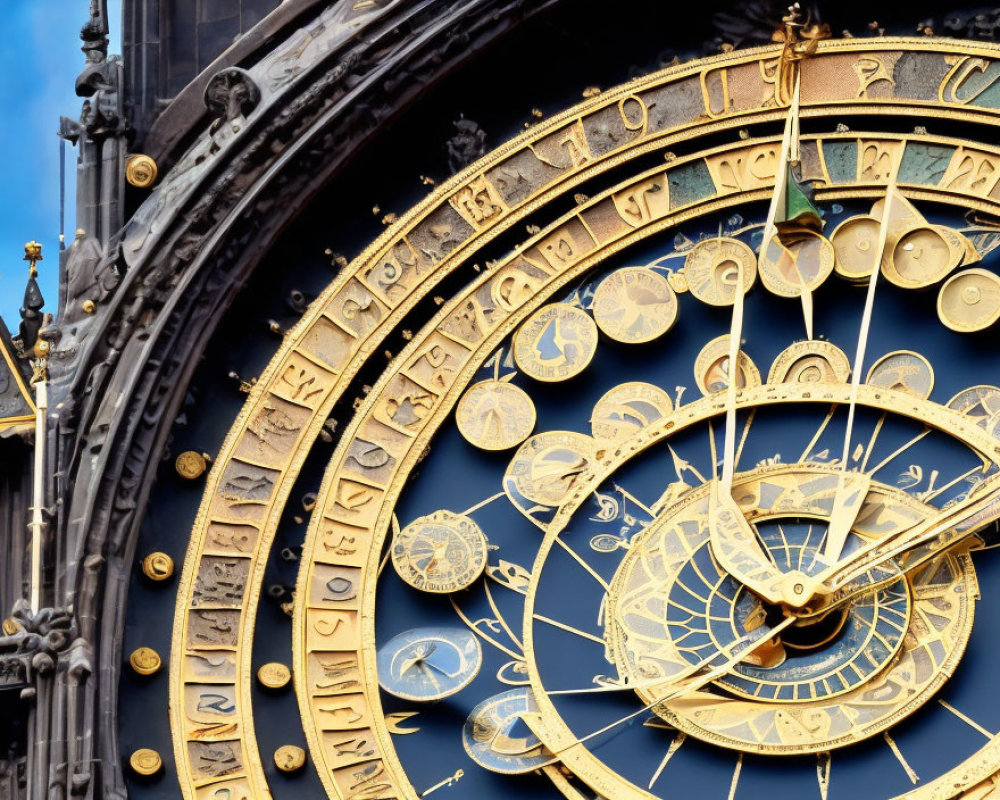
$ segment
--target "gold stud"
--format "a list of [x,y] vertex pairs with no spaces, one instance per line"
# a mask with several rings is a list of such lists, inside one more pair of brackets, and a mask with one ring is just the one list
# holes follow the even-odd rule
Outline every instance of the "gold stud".
[[160,552],[153,552],[146,556],[142,562],[142,570],[144,575],[149,579],[156,582],[164,581],[170,578],[174,572],[174,562],[166,553]]
[[125,173],[126,179],[130,185],[139,188],[148,188],[154,184],[158,175],[158,168],[155,162],[151,157],[141,154],[136,154],[128,157],[126,162]]
[[2,621],[2,631],[6,636],[11,636],[17,633],[22,627],[12,618],[8,617]]
[[180,453],[175,460],[175,468],[178,474],[187,480],[194,480],[203,475],[207,468],[207,460],[205,456],[195,451],[190,450]]
[[263,665],[257,670],[257,678],[261,685],[269,689],[281,689],[287,686],[291,679],[291,671],[286,665],[276,662],[271,662]]
[[300,747],[292,745],[284,745],[276,750],[274,754],[274,760],[275,764],[280,771],[287,773],[291,773],[300,769],[304,766],[306,758],[305,751]]
[[84,312],[88,314],[93,314],[96,308],[96,306],[93,300],[88,299],[81,302],[81,307]]
[[139,647],[130,654],[129,662],[132,668],[137,674],[145,676],[152,675],[159,671],[162,665],[162,659],[156,651],[148,647]]
[[139,775],[146,776],[151,776],[156,774],[162,769],[163,763],[159,753],[152,749],[145,748],[134,751],[130,756],[129,763],[133,771]]

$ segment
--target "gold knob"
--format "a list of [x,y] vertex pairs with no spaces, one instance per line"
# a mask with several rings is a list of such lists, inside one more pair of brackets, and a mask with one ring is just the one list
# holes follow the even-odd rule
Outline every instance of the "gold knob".
[[154,775],[160,771],[162,767],[162,760],[158,752],[152,749],[143,748],[135,751],[131,755],[129,761],[132,770],[139,775],[146,776],[150,776]]
[[151,157],[141,154],[136,154],[128,157],[125,169],[125,176],[129,184],[138,188],[148,188],[154,184],[158,175],[158,168],[155,162]]
[[305,751],[300,747],[292,745],[284,745],[276,750],[274,754],[274,760],[275,764],[280,771],[287,773],[295,772],[303,767],[305,763],[306,757]]
[[194,480],[203,475],[207,468],[207,461],[204,455],[192,450],[180,453],[175,460],[175,468],[178,474],[183,478],[187,480]]
[[276,662],[271,662],[263,665],[258,669],[257,674],[258,681],[265,687],[269,689],[281,689],[287,686],[291,678],[291,671],[286,665]]
[[142,570],[144,575],[149,579],[156,582],[164,581],[170,578],[174,572],[174,562],[166,553],[160,552],[153,552],[146,556],[142,562]]
[[8,617],[2,621],[2,631],[6,636],[11,636],[17,633],[21,628],[21,627],[14,618]]
[[130,657],[129,662],[132,668],[137,674],[145,676],[152,675],[159,671],[162,665],[162,659],[156,651],[148,647],[141,647],[133,651]]

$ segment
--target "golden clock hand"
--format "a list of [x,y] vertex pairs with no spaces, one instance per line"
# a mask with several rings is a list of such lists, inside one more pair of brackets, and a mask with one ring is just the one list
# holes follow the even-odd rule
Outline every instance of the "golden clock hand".
[[848,463],[861,375],[870,329],[877,280],[885,251],[893,202],[896,189],[896,173],[894,169],[887,188],[882,216],[879,227],[879,236],[860,326],[852,374],[851,390],[837,490],[825,542],[823,556],[826,563],[834,563],[840,558],[845,542],[867,493],[867,485],[864,478],[848,479]]
[[[760,628],[722,648],[718,652],[685,670],[682,678],[672,681],[671,687],[649,703],[601,728],[551,751],[557,756],[569,749],[599,736],[641,715],[656,706],[698,690],[729,673],[738,664],[754,652],[775,638],[797,620],[793,617],[788,617],[774,627],[761,632]],[[538,737],[537,729],[544,729],[541,714],[526,714],[522,718]],[[726,655],[726,661],[702,674],[696,674],[709,666],[720,655]],[[637,684],[620,687],[607,687],[608,691],[634,690]],[[536,749],[537,745],[523,753]]]
[[[784,575],[772,562],[751,530],[747,536],[746,526],[740,524],[741,512],[731,496],[735,465],[736,431],[736,401],[739,373],[739,349],[742,336],[745,272],[742,261],[737,261],[737,278],[730,329],[728,362],[729,370],[726,393],[723,461],[721,479],[717,488],[713,484],[709,521],[712,552],[718,562],[731,576],[770,602],[776,602],[782,596],[779,587]],[[798,123],[798,82],[786,122],[775,174],[775,186],[768,211],[758,263],[765,258],[769,241],[776,233],[775,222],[779,208],[785,197],[788,165]]]
[[[838,486],[834,499],[825,539],[825,545],[821,560],[827,564],[835,563],[839,559],[848,536],[866,499],[872,481],[871,474],[851,472],[842,467],[838,480]],[[853,419],[851,414],[848,427]]]
[[987,523],[1000,519],[1000,475],[996,475],[982,484],[979,492],[933,517],[908,528],[901,529],[863,547],[842,561],[822,571],[809,580],[807,587],[810,596],[818,594],[823,598],[818,606],[810,607],[810,613],[825,612],[835,605],[839,605],[858,594],[869,592],[898,578],[900,572],[878,581],[874,581],[846,594],[839,591],[868,572],[884,566],[890,561],[925,544],[933,544],[928,550],[906,564],[905,571],[912,570],[981,529]]
[[[784,599],[783,588],[786,583],[786,573],[779,570],[761,544],[755,531],[729,492],[718,482],[713,482],[710,492],[709,503],[710,538],[713,556],[727,572],[769,603],[778,603]],[[797,580],[790,585],[802,585]]]
[[[792,122],[792,130],[790,136],[788,162],[797,163],[801,160],[799,145],[800,134],[799,125],[799,110],[801,70],[797,70],[789,115]],[[807,340],[813,340],[813,299],[812,292],[799,267],[797,259],[786,249],[792,259],[793,268],[800,285],[800,295]],[[785,195],[787,191],[787,163],[784,169],[782,192],[782,202],[786,202]],[[770,239],[765,238],[761,253]],[[785,250],[784,246],[779,240],[779,245]],[[776,227],[772,234],[776,235]]]

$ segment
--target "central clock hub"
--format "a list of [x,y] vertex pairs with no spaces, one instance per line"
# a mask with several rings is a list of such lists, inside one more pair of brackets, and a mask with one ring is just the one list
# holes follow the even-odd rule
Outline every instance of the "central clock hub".
[[[780,637],[780,642],[785,648],[806,652],[828,648],[844,633],[846,624],[852,614],[852,605],[845,604],[819,616],[800,616],[795,623],[783,631]],[[781,623],[787,616],[796,616],[795,611],[780,605],[764,605],[764,618],[768,627],[774,627]]]
[[[617,669],[620,681],[636,684],[639,697],[667,722],[695,736],[740,749],[764,752],[816,752],[852,742],[860,725],[870,731],[888,726],[901,709],[925,702],[935,688],[934,670],[922,670],[918,665],[933,648],[948,653],[962,647],[971,627],[971,615],[955,617],[958,624],[929,638],[918,621],[935,605],[975,591],[971,566],[954,556],[945,556],[946,565],[930,575],[901,576],[893,583],[819,616],[802,615],[776,637],[758,647],[714,685],[724,693],[693,692],[677,700],[657,703],[658,693],[713,654],[722,652],[757,629],[773,628],[797,612],[782,604],[768,604],[726,572],[712,555],[708,486],[691,489],[634,538],[610,585],[605,631],[606,655]],[[825,567],[821,553],[838,481],[835,467],[795,464],[761,468],[737,477],[733,494],[775,565],[793,579],[799,574],[805,583]],[[860,513],[852,535],[866,541],[884,535],[887,519],[901,526],[929,516],[935,511],[893,487],[875,483],[866,502],[880,505],[877,514]]]

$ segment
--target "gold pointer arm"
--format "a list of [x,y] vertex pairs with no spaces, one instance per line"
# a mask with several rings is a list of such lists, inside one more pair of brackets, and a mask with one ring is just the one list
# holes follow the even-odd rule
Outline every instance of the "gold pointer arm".
[[[896,187],[896,175],[894,171],[886,191],[885,201],[879,228],[879,236],[860,326],[852,374],[851,390],[841,463],[841,472],[823,552],[824,561],[834,563],[840,558],[849,533],[865,496],[857,497],[857,482],[865,478],[849,478],[847,472],[858,394],[871,323],[876,286],[887,244],[891,213]],[[865,476],[869,484],[870,477]],[[868,493],[865,485],[864,494]]]
[[778,569],[770,559],[760,544],[756,533],[729,492],[724,490],[718,482],[713,482],[709,502],[709,517],[711,528],[711,545],[713,555],[726,572],[738,580],[767,602],[774,604],[782,600],[786,574]]
[[[817,594],[823,598],[819,606],[809,606],[812,613],[824,612],[860,594],[867,593],[897,579],[902,572],[913,570],[982,529],[985,525],[1000,519],[1000,474],[981,483],[980,490],[965,500],[918,524],[895,532],[860,549],[844,560],[822,571],[811,579],[807,588],[810,597]],[[885,567],[890,561],[909,554],[902,571],[892,571],[883,578],[846,592],[841,591],[871,570]]]
[[[721,480],[713,485],[709,519],[712,552],[718,562],[731,576],[768,601],[775,602],[782,597],[780,587],[786,577],[771,561],[731,496],[735,467],[736,407],[739,373],[739,351],[742,333],[745,277],[743,265],[739,263],[729,338],[729,378],[726,391],[724,443]],[[759,260],[765,258],[769,241],[776,231],[775,221],[786,191],[787,169],[793,146],[797,151],[798,109],[798,83],[786,122],[775,174],[775,184],[765,224]]]
[[[838,488],[835,496],[826,536],[823,560],[827,563],[835,562],[839,559],[848,536],[866,499],[872,480],[870,474],[848,472],[843,467],[838,478]],[[856,397],[856,392],[851,395]]]
[[[550,751],[556,756],[599,736],[641,715],[656,706],[696,691],[730,673],[740,662],[772,640],[797,620],[793,617],[789,617],[763,633],[758,630],[735,641],[683,673],[685,677],[674,681],[653,701],[617,720],[580,738],[567,742],[561,742]],[[540,713],[522,714],[522,720],[545,745],[544,721]],[[723,663],[704,672],[721,654],[727,658]],[[536,745],[519,753],[508,753],[512,755],[525,755],[537,749]],[[634,685],[621,686],[622,690],[634,690]],[[557,758],[550,763],[559,763]]]

